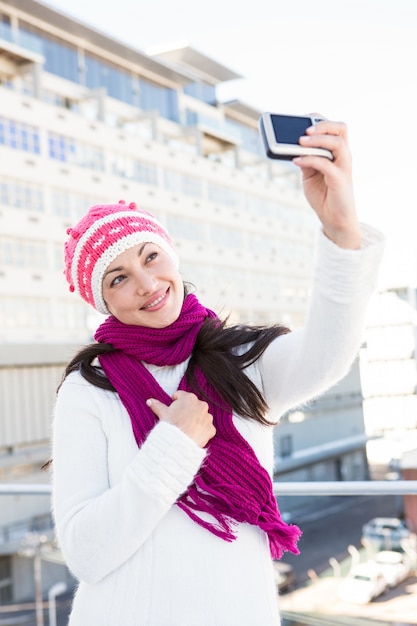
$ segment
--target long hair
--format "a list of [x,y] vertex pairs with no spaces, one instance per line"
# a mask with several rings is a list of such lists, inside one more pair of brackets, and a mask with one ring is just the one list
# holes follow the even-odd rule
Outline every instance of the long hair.
[[[289,329],[281,325],[263,326],[235,325],[227,326],[227,320],[221,321],[206,318],[199,332],[186,372],[187,381],[197,396],[207,399],[197,384],[195,374],[196,367],[200,368],[208,381],[215,389],[221,398],[231,407],[234,412],[244,418],[252,419],[266,425],[270,424],[266,418],[268,407],[262,394],[245,373],[245,368],[255,362],[263,353],[269,344],[278,336],[288,333]],[[115,350],[111,344],[93,343],[81,349],[68,364],[64,372],[62,381],[71,373],[79,370],[82,376],[92,384],[105,390],[116,391],[95,361],[101,354]]]

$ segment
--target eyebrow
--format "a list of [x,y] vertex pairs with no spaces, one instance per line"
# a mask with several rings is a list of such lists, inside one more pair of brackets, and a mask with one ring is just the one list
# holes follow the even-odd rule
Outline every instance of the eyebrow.
[[[114,268],[106,271],[103,276],[103,280],[108,275],[115,272],[123,271],[123,266],[119,266],[119,267]],[[144,249],[149,242],[145,242],[140,248],[138,252],[138,256],[139,258],[142,254]]]

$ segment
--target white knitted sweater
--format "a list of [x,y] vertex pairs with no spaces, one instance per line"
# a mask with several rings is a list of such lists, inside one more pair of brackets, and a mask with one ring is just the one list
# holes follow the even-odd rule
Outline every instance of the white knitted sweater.
[[[280,624],[277,596],[266,535],[257,527],[239,523],[236,542],[228,543],[215,536],[194,522],[173,503],[192,481],[207,453],[177,428],[166,423],[157,423],[139,451],[135,442],[128,414],[116,394],[96,388],[75,372],[67,378],[59,392],[55,411],[53,445],[53,507],[58,538],[68,566],[80,582],[75,596],[70,626],[276,626]],[[277,421],[284,412],[320,394],[346,374],[356,355],[362,338],[365,308],[374,287],[383,245],[381,235],[369,227],[362,226],[363,243],[360,251],[341,250],[320,232],[311,300],[305,327],[278,338],[269,346],[259,361],[245,371],[262,391],[271,410],[269,418]],[[253,448],[264,467],[271,472],[273,456],[272,429],[234,415],[235,425]],[[169,395],[175,391],[186,367],[185,363],[172,367],[148,367]]]

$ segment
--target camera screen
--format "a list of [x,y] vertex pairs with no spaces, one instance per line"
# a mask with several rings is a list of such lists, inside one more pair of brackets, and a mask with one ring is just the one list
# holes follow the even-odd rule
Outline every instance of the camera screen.
[[271,119],[274,132],[277,143],[292,144],[298,144],[300,136],[304,135],[306,130],[312,123],[310,118],[304,117],[298,117],[282,115],[271,115]]

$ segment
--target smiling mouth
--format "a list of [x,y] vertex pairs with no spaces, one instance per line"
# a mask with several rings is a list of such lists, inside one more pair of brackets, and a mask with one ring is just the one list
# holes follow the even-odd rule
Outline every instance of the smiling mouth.
[[145,306],[142,307],[142,310],[147,310],[152,308],[156,306],[166,298],[169,290],[167,290],[167,291],[150,303]]

